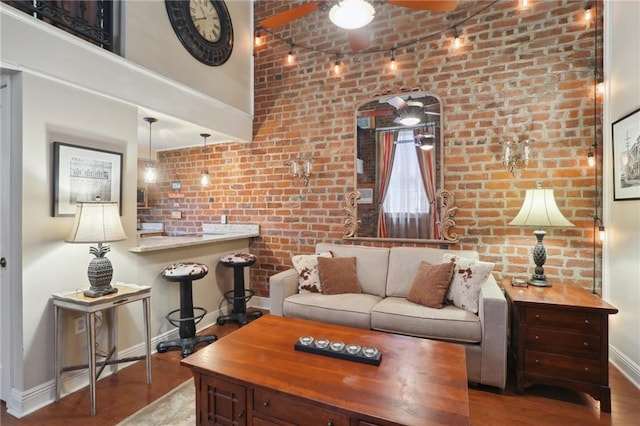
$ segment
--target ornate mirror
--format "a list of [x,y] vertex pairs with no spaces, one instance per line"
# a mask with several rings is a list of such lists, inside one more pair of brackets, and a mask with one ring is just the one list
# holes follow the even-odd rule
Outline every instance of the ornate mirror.
[[452,220],[456,210],[452,194],[444,189],[443,160],[443,143],[441,133],[443,108],[439,98],[427,93],[409,92],[404,94],[383,96],[361,105],[356,111],[355,170],[356,191],[347,195],[347,201],[344,237],[363,240],[368,239],[399,241],[413,241],[447,243],[458,242],[458,237],[452,230],[456,223]]

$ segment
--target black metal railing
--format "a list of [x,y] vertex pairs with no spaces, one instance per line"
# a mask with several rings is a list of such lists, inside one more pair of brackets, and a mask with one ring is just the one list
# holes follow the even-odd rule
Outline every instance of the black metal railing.
[[59,1],[19,0],[3,0],[1,1],[76,36],[110,51],[114,51],[114,0],[99,0],[83,1],[79,0]]

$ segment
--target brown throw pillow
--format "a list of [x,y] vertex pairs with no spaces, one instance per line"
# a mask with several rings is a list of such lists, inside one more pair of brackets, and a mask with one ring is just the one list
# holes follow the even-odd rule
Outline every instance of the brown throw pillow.
[[330,258],[318,257],[318,271],[320,278],[321,288],[322,294],[362,293],[362,288],[357,276],[356,261],[356,257],[342,257]]
[[434,265],[423,261],[421,263],[407,298],[411,302],[423,305],[429,307],[441,309],[452,279],[454,267],[451,263]]

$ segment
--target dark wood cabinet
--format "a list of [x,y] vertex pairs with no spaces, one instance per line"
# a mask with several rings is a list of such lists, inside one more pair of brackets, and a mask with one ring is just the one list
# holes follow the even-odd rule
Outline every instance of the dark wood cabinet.
[[608,315],[617,313],[617,309],[585,290],[568,287],[560,284],[545,288],[533,287],[513,287],[507,282],[503,282],[505,291],[510,304],[511,322],[510,333],[510,355],[514,362],[516,371],[516,391],[523,394],[525,388],[534,384],[545,384],[568,387],[588,393],[600,401],[601,411],[611,412],[610,390],[608,380]]

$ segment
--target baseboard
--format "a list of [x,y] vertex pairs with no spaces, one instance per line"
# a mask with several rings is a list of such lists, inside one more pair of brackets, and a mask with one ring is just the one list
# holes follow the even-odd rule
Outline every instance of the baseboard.
[[636,388],[640,389],[640,367],[625,355],[614,347],[610,345],[609,350],[610,355],[608,360],[631,382],[636,386]]
[[248,302],[248,306],[251,307],[268,310],[270,309],[270,303],[269,298],[265,297],[255,296]]

